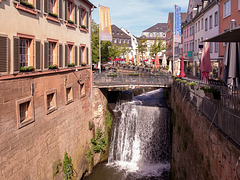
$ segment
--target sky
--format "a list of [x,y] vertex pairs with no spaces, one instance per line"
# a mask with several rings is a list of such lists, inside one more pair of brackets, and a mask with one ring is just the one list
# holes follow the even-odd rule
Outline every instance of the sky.
[[168,15],[169,12],[173,12],[174,8],[174,4],[175,4],[181,7],[182,12],[186,12],[188,7],[189,0],[90,0],[96,7],[92,13],[92,17],[96,23],[99,23],[99,10],[98,6],[99,4],[110,8],[111,24],[114,24],[120,28],[122,27],[130,32],[135,36],[140,37],[142,32],[143,31],[158,23],[167,23]]

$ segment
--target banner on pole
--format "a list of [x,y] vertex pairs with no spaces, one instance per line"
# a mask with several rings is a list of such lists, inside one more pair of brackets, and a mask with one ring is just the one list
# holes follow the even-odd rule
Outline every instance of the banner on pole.
[[100,5],[99,8],[100,6],[100,33],[99,31],[100,36],[100,40],[105,41],[112,41],[112,32],[111,27],[110,12],[110,8],[106,7]]
[[174,34],[175,42],[181,43],[181,7],[180,7],[176,5],[174,5],[174,10],[175,8],[174,15]]

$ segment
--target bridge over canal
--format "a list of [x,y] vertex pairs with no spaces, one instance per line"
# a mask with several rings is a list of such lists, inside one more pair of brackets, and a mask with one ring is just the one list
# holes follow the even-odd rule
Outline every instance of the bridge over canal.
[[170,86],[170,74],[169,74],[165,72],[151,72],[150,70],[140,71],[119,70],[115,72],[112,70],[108,70],[110,71],[104,71],[101,73],[95,72],[94,75],[94,83],[93,87],[102,88],[120,88],[124,87],[132,89],[132,88],[141,87],[153,87],[166,88]]

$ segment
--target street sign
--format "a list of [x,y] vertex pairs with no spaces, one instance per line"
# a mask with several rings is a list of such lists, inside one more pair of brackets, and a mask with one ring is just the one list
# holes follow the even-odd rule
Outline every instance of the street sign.
[[192,57],[192,51],[188,51],[188,57]]

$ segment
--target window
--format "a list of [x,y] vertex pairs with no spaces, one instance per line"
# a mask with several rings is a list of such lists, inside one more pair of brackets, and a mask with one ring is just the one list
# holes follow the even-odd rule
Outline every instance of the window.
[[184,38],[186,38],[186,30],[184,30]]
[[188,28],[187,30],[187,38],[188,36]]
[[223,16],[224,18],[230,15],[231,15],[231,0],[226,0],[228,1],[224,2],[223,7]]
[[34,121],[33,110],[32,101],[33,103],[33,99],[32,97],[29,97],[19,100],[16,102],[17,106],[17,127],[20,128]]
[[200,31],[200,21],[198,21],[198,31]]
[[67,18],[68,22],[72,22],[73,25],[74,19],[74,12],[73,14],[74,10],[73,12],[74,6],[74,5],[72,1],[68,0],[67,3]]
[[56,95],[57,91],[56,89],[52,89],[45,92],[45,108],[46,114],[48,114],[56,110],[57,109],[56,100]]
[[57,15],[58,14],[58,10],[57,6],[58,8],[57,4],[58,4],[57,0],[48,0],[48,13],[51,13],[49,14],[53,13]]
[[190,37],[192,34],[192,28],[190,26]]
[[72,87],[67,87],[66,90],[66,104],[68,104],[72,102],[73,102],[73,96]]
[[29,66],[28,61],[29,63],[29,46],[30,42],[29,39],[20,39],[20,67]]
[[67,58],[68,62],[67,60],[68,64],[70,63],[73,63],[73,45],[70,45],[69,43],[68,47],[68,51]]
[[85,85],[86,84],[82,83],[80,85],[80,97],[86,96],[85,95],[86,92],[85,91]]
[[217,26],[218,26],[218,12],[219,11],[215,12],[214,17],[214,25]]
[[84,44],[85,45],[80,45],[81,47],[81,62],[87,63],[86,62],[86,45]]
[[240,0],[238,0],[238,10],[240,10]]
[[205,22],[205,31],[209,30],[208,29],[208,19],[206,17]]
[[20,34],[18,34],[19,40],[19,61],[20,67],[29,66],[34,66],[34,45],[33,40],[34,42],[34,37],[32,36]]
[[197,31],[197,22],[195,25],[195,34]]
[[81,6],[80,10],[81,12],[81,21],[80,19],[81,25],[82,25],[86,27],[87,25],[87,15],[85,14],[87,14],[86,10],[87,9]]
[[56,57],[56,52],[55,47],[56,49],[56,43],[50,42],[49,43],[49,58],[48,65],[52,65],[57,64],[56,62],[57,60],[56,61],[57,55]]
[[210,53],[214,52],[213,51],[213,42],[210,42]]
[[212,14],[209,18],[209,29],[213,28],[212,27]]
[[197,44],[197,40],[195,40],[195,51],[199,50],[198,49]]
[[203,17],[201,20],[201,31],[203,28]]
[[187,53],[188,51],[188,42],[187,44]]
[[215,53],[218,53],[219,45],[219,43],[217,42],[215,42]]

